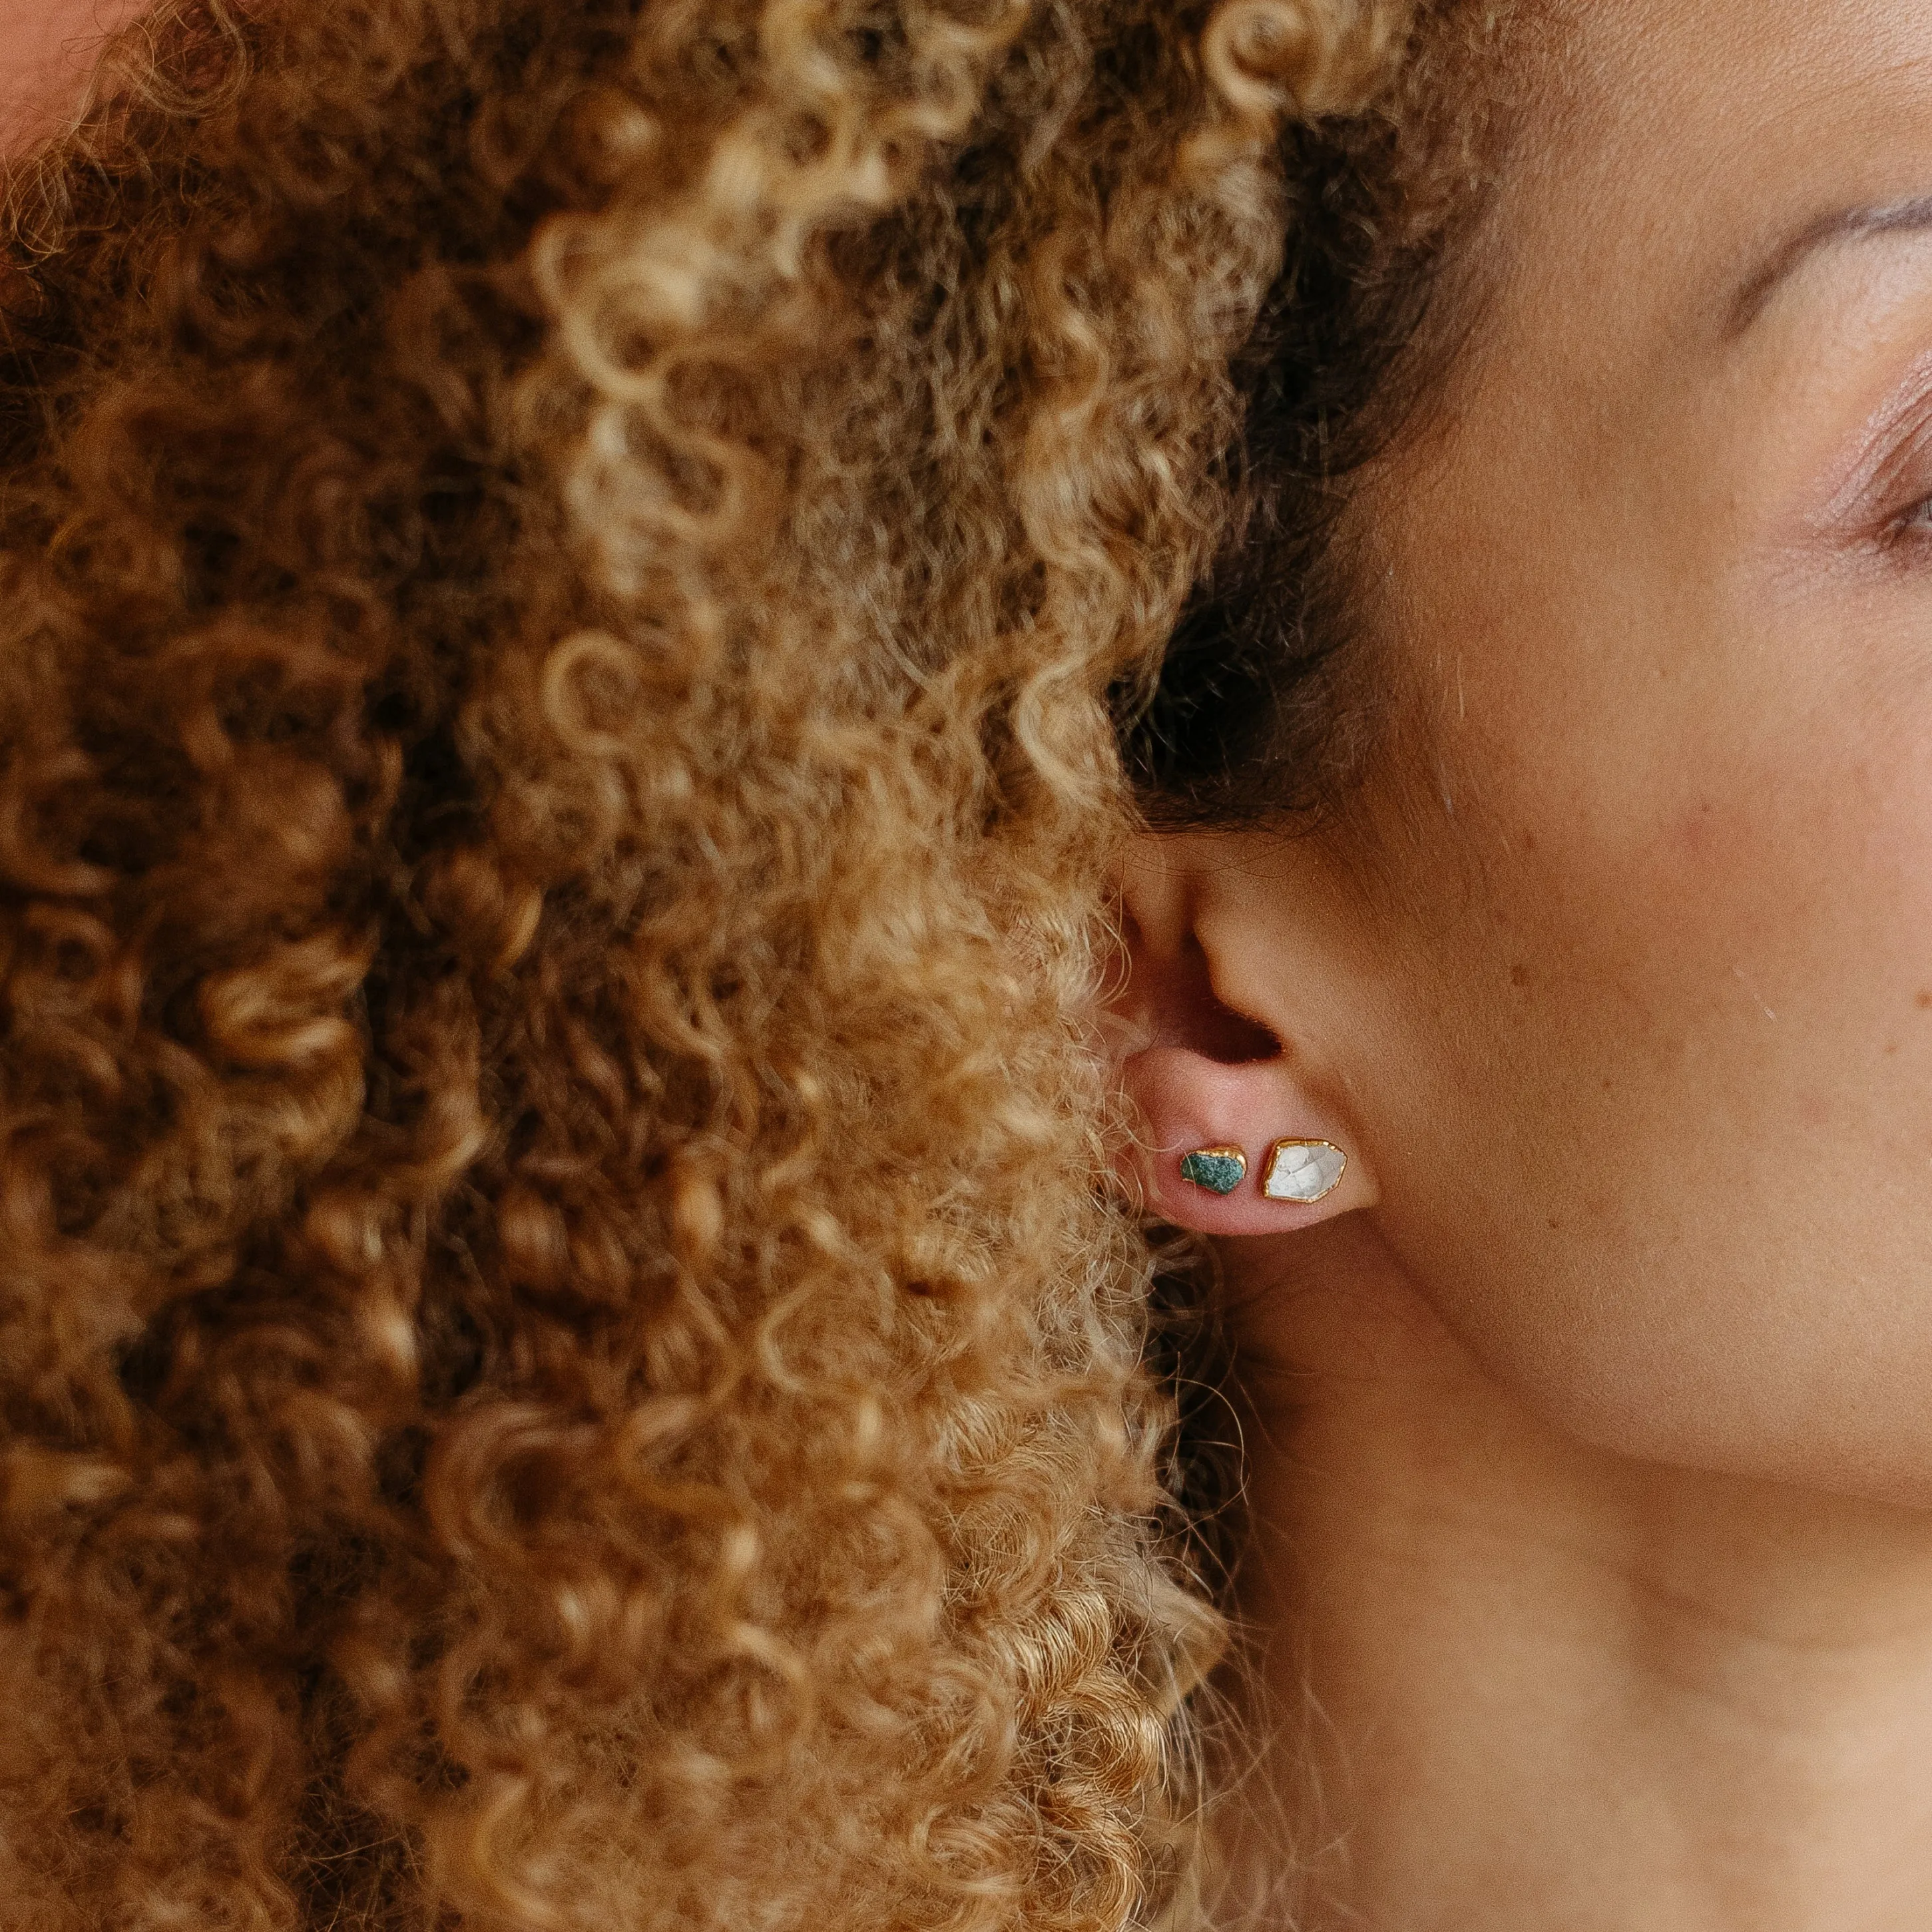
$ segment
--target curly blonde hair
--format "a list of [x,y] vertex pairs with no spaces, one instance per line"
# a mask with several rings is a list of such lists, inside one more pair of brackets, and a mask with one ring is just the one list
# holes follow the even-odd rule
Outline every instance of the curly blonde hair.
[[1190,1798],[1184,1701],[1214,1652],[1217,1624],[1163,1552],[1158,1472],[1168,1402],[1143,1367],[1145,1255],[1103,1184],[1112,1127],[1090,1027],[1108,852],[1127,820],[1108,694],[1140,690],[1228,518],[1234,356],[1278,268],[1289,212],[1277,130],[1367,98],[1407,30],[1396,0],[350,0],[241,12],[204,0],[152,15],[116,43],[90,112],[10,174],[0,256],[1,1388],[0,1660],[0,1924],[44,1932],[442,1928],[1120,1928],[1172,1895]]

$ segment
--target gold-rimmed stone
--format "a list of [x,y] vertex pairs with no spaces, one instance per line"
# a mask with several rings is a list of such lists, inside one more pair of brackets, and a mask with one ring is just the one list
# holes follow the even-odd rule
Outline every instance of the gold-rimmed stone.
[[1326,1198],[1340,1185],[1346,1169],[1347,1157],[1342,1150],[1324,1140],[1284,1139],[1273,1144],[1262,1184],[1262,1192],[1270,1199],[1300,1204],[1312,1204]]
[[1237,1146],[1218,1146],[1195,1150],[1184,1156],[1180,1164],[1182,1178],[1216,1196],[1228,1196],[1239,1187],[1248,1172],[1245,1152]]

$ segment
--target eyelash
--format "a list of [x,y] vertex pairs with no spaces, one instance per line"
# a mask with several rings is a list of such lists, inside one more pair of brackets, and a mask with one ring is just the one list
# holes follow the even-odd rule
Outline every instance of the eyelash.
[[1886,544],[1932,542],[1932,495],[1917,501],[1888,520],[1884,534]]
[[[1927,494],[1928,458],[1932,456],[1932,395],[1921,395],[1903,424],[1894,424],[1890,452],[1876,466],[1876,474],[1869,476],[1864,490],[1868,503],[1880,510],[1874,532],[1880,547],[1887,550],[1907,543],[1916,548],[1932,543],[1932,494]],[[1902,508],[1886,514],[1881,507],[1888,498],[1895,503],[1906,489],[1916,486],[1920,494],[1906,499]]]

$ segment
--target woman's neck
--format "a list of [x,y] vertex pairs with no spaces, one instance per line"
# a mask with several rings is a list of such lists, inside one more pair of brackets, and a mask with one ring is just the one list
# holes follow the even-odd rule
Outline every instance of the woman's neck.
[[1918,1932],[1932,1920],[1932,1515],[1635,1462],[1585,1447],[1540,1421],[1484,1372],[1430,1312],[1358,1216],[1288,1244],[1236,1244],[1228,1260],[1249,1454],[1252,1531],[1240,1604],[1281,1735],[1270,1804],[1252,1803],[1239,1867],[1281,1872],[1276,1819],[1298,1809],[1307,1922],[1396,1932]]

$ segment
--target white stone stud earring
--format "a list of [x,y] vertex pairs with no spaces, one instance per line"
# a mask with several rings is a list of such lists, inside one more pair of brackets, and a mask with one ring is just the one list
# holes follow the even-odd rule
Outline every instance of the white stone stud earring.
[[1276,1142],[1270,1148],[1262,1192],[1268,1199],[1310,1205],[1324,1198],[1340,1185],[1347,1167],[1347,1157],[1341,1149],[1324,1140],[1288,1138]]

